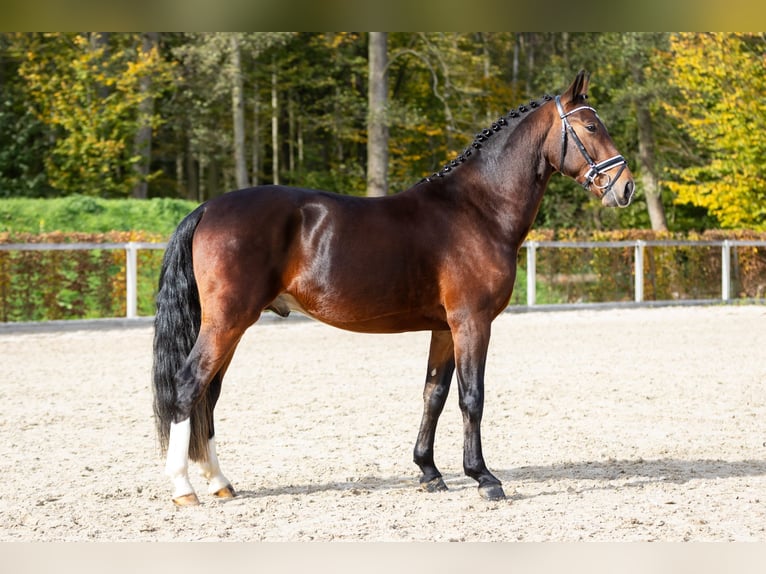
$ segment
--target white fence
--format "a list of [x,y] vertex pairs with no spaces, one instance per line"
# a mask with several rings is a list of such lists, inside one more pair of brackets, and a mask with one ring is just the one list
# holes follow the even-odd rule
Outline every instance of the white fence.
[[[731,248],[743,246],[766,247],[766,241],[731,240],[715,241],[702,241],[664,240],[650,241],[636,240],[634,241],[572,242],[556,241],[526,241],[523,246],[526,251],[526,271],[527,307],[534,307],[537,303],[536,289],[537,281],[537,250],[543,248],[560,249],[633,248],[634,253],[632,274],[634,278],[634,303],[644,303],[644,251],[646,247],[674,247],[678,246],[699,247],[719,247],[721,251],[721,278],[720,301],[728,301],[732,300],[731,285]],[[166,248],[166,243],[127,242],[129,243],[63,243],[19,244],[0,244],[0,251],[41,251],[123,249],[126,253],[126,318],[130,319],[137,318],[137,254],[140,249],[157,250]]]
[[731,251],[733,247],[745,246],[758,247],[766,247],[766,241],[738,240],[706,241],[674,240],[636,240],[632,241],[574,242],[552,241],[525,241],[527,272],[527,306],[536,306],[536,289],[537,279],[536,264],[538,248],[549,248],[564,249],[579,248],[584,249],[607,248],[633,248],[634,252],[633,265],[634,289],[634,299],[636,303],[644,303],[644,252],[646,247],[719,247],[721,251],[721,292],[720,301],[731,301],[732,270],[731,265]]
[[126,253],[126,318],[130,319],[137,318],[137,303],[138,299],[137,284],[138,271],[137,258],[138,251],[144,249],[165,249],[167,243],[129,242],[127,243],[51,243],[29,244],[0,244],[0,251],[70,251],[79,250],[124,249]]

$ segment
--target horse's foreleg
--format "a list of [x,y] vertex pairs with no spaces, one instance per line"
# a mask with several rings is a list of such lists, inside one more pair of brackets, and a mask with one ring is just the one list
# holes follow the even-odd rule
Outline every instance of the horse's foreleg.
[[500,500],[506,498],[500,482],[487,468],[482,451],[480,427],[483,413],[484,393],[484,373],[490,333],[490,321],[464,321],[453,327],[459,397],[459,402],[464,422],[464,472],[479,482],[479,495],[488,500]]
[[421,487],[428,492],[434,492],[448,490],[434,462],[434,445],[437,423],[447,398],[455,366],[453,341],[451,331],[434,331],[432,334],[428,362],[428,369],[423,396],[424,402],[424,410],[414,451],[414,462],[420,467],[422,474],[420,481]]

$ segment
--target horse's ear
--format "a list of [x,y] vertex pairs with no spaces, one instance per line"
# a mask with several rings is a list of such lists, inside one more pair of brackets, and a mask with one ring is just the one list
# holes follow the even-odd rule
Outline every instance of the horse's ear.
[[589,83],[590,74],[583,70],[581,70],[577,75],[567,91],[563,95],[562,99],[566,101],[573,101],[579,97],[583,96],[587,96],[587,91]]

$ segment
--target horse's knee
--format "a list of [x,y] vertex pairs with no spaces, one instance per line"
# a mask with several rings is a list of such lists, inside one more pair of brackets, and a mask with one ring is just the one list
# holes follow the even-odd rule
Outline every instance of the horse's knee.
[[481,421],[483,413],[483,396],[479,393],[466,393],[459,399],[459,405],[466,424],[474,424],[478,425]]
[[449,393],[449,386],[438,382],[427,386],[424,395],[426,407],[429,411],[437,412],[440,413],[445,403]]

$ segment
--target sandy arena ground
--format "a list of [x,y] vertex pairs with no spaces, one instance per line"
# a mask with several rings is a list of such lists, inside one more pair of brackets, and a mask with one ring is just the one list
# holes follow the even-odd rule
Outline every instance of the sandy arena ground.
[[351,334],[305,320],[265,320],[247,332],[228,374],[217,411],[219,458],[240,496],[224,504],[209,498],[195,468],[192,477],[203,502],[198,508],[174,509],[154,436],[149,380],[152,327],[0,331],[0,470],[0,541],[368,540],[491,541],[766,541],[766,306],[717,306],[505,314],[495,322],[488,363],[483,438],[488,465],[503,482],[509,499],[491,504],[480,499],[474,482],[463,476],[461,420],[454,386],[439,426],[435,456],[451,491],[429,495],[417,489],[418,470],[410,459],[421,414],[421,396],[429,334],[377,335]]

